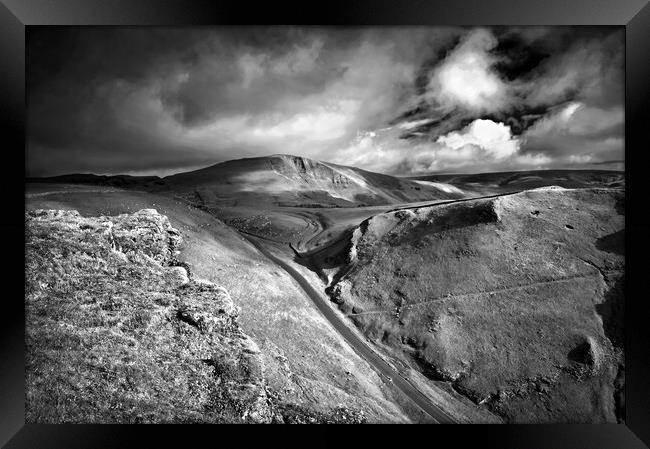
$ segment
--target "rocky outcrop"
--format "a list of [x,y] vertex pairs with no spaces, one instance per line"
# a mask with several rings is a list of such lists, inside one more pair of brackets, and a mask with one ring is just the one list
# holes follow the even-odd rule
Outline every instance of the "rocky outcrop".
[[83,217],[75,211],[40,210],[26,213],[26,337],[27,355],[26,418],[31,423],[243,422],[264,423],[283,420],[275,411],[267,392],[262,361],[257,344],[243,332],[237,321],[239,310],[226,290],[212,283],[197,279],[175,259],[182,238],[164,216],[150,208],[135,213],[109,217]]

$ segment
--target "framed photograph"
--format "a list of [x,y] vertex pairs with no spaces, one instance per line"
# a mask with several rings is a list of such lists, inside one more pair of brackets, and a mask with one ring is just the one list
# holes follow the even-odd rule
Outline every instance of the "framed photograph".
[[211,441],[266,442],[280,445],[404,443],[404,428],[417,441],[500,448],[646,448],[650,441],[650,336],[645,322],[650,222],[645,218],[650,36],[650,8],[644,0],[552,2],[337,1],[312,7],[288,2],[257,5],[230,1],[88,1],[4,0],[0,7],[2,124],[5,140],[4,210],[1,227],[6,237],[5,298],[0,390],[0,444],[5,448],[195,446]]

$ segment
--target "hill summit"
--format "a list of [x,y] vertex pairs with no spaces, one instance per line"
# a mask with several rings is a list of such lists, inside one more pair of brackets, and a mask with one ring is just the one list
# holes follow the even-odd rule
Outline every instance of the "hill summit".
[[262,202],[285,206],[326,207],[348,207],[456,198],[461,195],[457,189],[453,191],[431,183],[425,183],[367,171],[361,169],[314,160],[305,157],[282,154],[276,154],[269,156],[234,160],[221,163],[203,169],[165,177],[163,188],[195,193],[202,202],[236,201],[241,204]]

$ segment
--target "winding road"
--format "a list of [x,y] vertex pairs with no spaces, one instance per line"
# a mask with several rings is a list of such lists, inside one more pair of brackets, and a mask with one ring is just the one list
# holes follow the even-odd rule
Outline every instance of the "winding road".
[[[375,368],[387,382],[391,383],[427,414],[437,423],[444,424],[449,424],[458,422],[454,418],[433,402],[397,370],[389,364],[372,348],[370,344],[354,332],[344,320],[328,304],[329,300],[313,287],[308,280],[289,264],[271,252],[253,235],[240,230],[239,234],[256,248],[259,252],[285,271],[298,283],[301,288],[327,320],[352,348],[358,354]],[[115,193],[121,190],[105,189],[73,189],[26,194],[27,197],[38,197],[56,194],[83,193]],[[456,200],[438,201],[431,203],[406,205],[379,213],[393,212],[399,210],[425,207],[478,199],[504,196],[500,194],[477,198],[472,198]],[[295,248],[291,247],[298,257],[304,257],[313,252],[319,252],[336,241],[340,240],[344,236],[339,236],[315,251],[308,251],[301,253]],[[305,247],[319,232],[323,232],[324,225],[317,220],[313,220],[310,224],[316,228],[310,239],[305,240]]]
[[420,203],[403,205],[386,211],[381,213],[389,213],[398,211],[403,210],[416,209],[430,207],[438,205],[444,205],[471,201],[485,199],[497,198],[517,194],[523,192],[518,190],[516,191],[512,191],[501,193],[483,196],[463,198],[450,200],[440,200],[433,202],[424,202]]
[[378,355],[370,345],[351,330],[348,326],[327,303],[328,299],[324,298],[299,272],[282,259],[273,254],[251,235],[240,232],[242,236],[248,241],[261,253],[280,267],[296,280],[302,289],[313,302],[319,310],[335,329],[359,355],[369,363],[390,382],[391,382],[402,392],[437,422],[444,424],[457,423],[452,417],[423,394],[410,382]]
[[[310,243],[322,233],[328,231],[327,225],[321,220],[305,217],[310,214],[295,214],[307,223],[307,227],[312,226],[317,228],[312,234],[304,237],[296,243],[290,245],[297,257],[304,258],[320,253],[341,240],[347,237],[345,230],[336,237],[322,243],[316,248],[310,248]],[[408,210],[424,208],[485,199],[489,199],[502,197],[519,193],[522,191],[512,191],[508,192],[482,196],[447,200],[426,201],[411,203],[402,203],[390,209],[378,210],[373,214],[361,219],[360,221],[368,220],[377,215],[390,213],[403,210]],[[357,226],[352,226],[350,229]]]
[[[389,381],[393,383],[399,390],[409,398],[438,423],[456,423],[456,420],[421,392],[406,378],[390,365],[371,347],[369,343],[352,331],[347,323],[327,304],[328,300],[311,285],[308,280],[286,262],[272,253],[258,240],[258,236],[240,230],[240,235],[248,241],[261,253],[280,267],[296,280],[306,294],[335,329],[348,343],[353,349]],[[402,210],[419,208],[507,196],[519,192],[509,192],[497,194],[478,197],[406,204],[378,213],[388,213]],[[299,257],[305,257],[323,250],[332,244],[344,237],[344,233],[316,250],[300,252],[290,243],[291,250]],[[304,241],[308,242],[319,232],[323,232],[323,227],[316,224],[316,233]],[[304,244],[298,246],[308,246]]]

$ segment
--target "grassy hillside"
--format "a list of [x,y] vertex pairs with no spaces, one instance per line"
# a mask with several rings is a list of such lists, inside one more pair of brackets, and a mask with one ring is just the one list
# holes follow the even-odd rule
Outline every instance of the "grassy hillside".
[[419,418],[415,415],[408,417],[395,403],[395,393],[387,388],[368,364],[346,345],[294,283],[289,276],[261,255],[235,231],[205,212],[194,208],[178,200],[145,192],[129,191],[112,188],[101,191],[95,187],[38,184],[27,186],[27,209],[77,210],[84,217],[133,213],[145,208],[154,208],[166,217],[182,237],[177,258],[191,267],[192,273],[226,288],[236,305],[241,309],[238,320],[242,327],[259,345],[263,362],[267,389],[282,412],[285,421],[295,420],[290,413],[302,411],[301,419],[310,420],[317,416],[336,416],[342,403],[349,411],[360,410],[369,422],[405,422]]
[[26,214],[26,337],[27,359],[26,416],[28,422],[47,423],[246,422],[269,422],[283,419],[274,411],[265,389],[262,360],[256,343],[243,333],[237,322],[238,310],[226,290],[214,284],[195,279],[175,257],[180,240],[179,234],[165,217],[152,210],[110,217],[85,218],[73,211],[39,210]]
[[346,260],[330,289],[333,298],[368,337],[432,379],[447,381],[458,391],[511,422],[616,422],[623,408],[621,389],[624,369],[622,329],[623,249],[623,190],[611,189],[566,190],[545,188],[497,198],[386,213],[370,218],[355,230],[346,251]]

